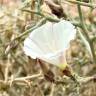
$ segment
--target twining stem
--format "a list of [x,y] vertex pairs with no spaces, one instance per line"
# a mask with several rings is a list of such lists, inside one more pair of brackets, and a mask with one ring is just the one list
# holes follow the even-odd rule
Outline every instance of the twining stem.
[[78,3],[77,8],[78,6],[78,11],[81,25],[81,27],[83,31],[82,30],[83,34],[88,42],[91,50],[92,56],[94,63],[96,63],[96,59],[94,47],[92,42],[91,41],[91,40],[88,34],[89,33],[86,27],[83,17],[81,9],[81,7]]

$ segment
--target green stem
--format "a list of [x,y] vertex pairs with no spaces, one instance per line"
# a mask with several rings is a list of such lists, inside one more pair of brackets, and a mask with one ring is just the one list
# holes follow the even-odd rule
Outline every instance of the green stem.
[[90,46],[91,51],[94,63],[96,63],[95,51],[94,48],[93,43],[92,43],[90,38],[88,34],[89,33],[86,27],[83,17],[81,9],[81,7],[78,3],[77,8],[78,6],[78,11],[81,25],[81,27],[83,31],[82,30],[83,34],[88,42]]
[[75,1],[69,0],[65,0],[63,1],[70,2],[71,3],[80,5],[88,7],[95,9],[96,8],[96,4],[84,3],[86,2],[79,1]]
[[40,12],[40,10],[41,0],[37,0],[37,11]]
[[15,38],[14,39],[11,43],[16,40],[19,39],[30,32],[42,25],[42,23],[46,21],[46,19],[44,18],[42,19],[38,22],[36,26],[34,26],[31,28],[27,30]]

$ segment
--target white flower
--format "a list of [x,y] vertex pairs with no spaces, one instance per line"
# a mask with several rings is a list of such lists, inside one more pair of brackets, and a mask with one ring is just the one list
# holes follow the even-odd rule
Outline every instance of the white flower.
[[76,30],[74,26],[68,21],[63,20],[58,23],[53,23],[49,22],[34,30],[24,42],[24,48],[25,54],[29,56],[34,59],[38,58],[51,64],[53,64],[60,67],[60,66],[65,67],[66,63],[65,52],[66,54],[66,48],[67,50],[70,44],[70,41],[75,38],[76,32]]

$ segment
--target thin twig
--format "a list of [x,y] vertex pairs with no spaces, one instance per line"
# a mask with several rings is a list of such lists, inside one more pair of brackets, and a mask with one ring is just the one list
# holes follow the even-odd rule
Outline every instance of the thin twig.
[[6,83],[8,79],[8,76],[10,64],[10,54],[8,54],[8,63],[6,65],[5,72],[4,77],[5,75],[5,79],[4,82]]
[[43,96],[44,96],[44,93],[42,89],[41,88],[38,83],[36,84],[39,90],[39,92],[40,94],[38,95]]
[[89,43],[92,55],[92,56],[94,63],[96,63],[96,59],[94,47],[92,42],[91,41],[91,40],[88,34],[89,32],[86,27],[83,17],[81,9],[81,7],[78,3],[77,8],[78,6],[78,11],[81,24],[81,27],[83,31],[82,30],[83,34],[88,42]]
[[41,72],[38,74],[37,74],[30,76],[24,77],[16,78],[12,81],[18,81],[21,80],[19,81],[24,80],[28,80],[40,77],[44,76],[41,74]]
[[47,16],[40,12],[32,10],[26,9],[21,9],[22,11],[26,11],[27,12],[36,14],[44,18],[46,18],[46,20],[48,20],[52,22],[59,22],[60,20],[56,18],[55,18],[49,14],[49,17],[47,14]]
[[[22,11],[26,11],[27,12],[36,14],[43,17],[44,18],[49,21],[54,22],[59,22],[60,20],[60,19],[52,17],[50,14],[50,16],[46,16],[42,13],[32,10],[26,9],[22,9]],[[77,22],[75,22],[71,21],[71,22],[74,26],[81,27],[81,25]]]
[[96,4],[92,4],[79,1],[67,0],[65,0],[61,2],[65,2],[64,1],[68,2],[75,4],[78,4],[83,6],[90,7],[94,9],[96,8]]
[[54,96],[55,85],[56,84],[52,83],[50,95],[48,96]]
[[14,39],[12,42],[22,37],[32,31],[37,28],[41,25],[43,25],[41,24],[47,20],[44,18],[40,20],[36,25],[37,26],[34,26],[31,28],[27,30],[15,38]]

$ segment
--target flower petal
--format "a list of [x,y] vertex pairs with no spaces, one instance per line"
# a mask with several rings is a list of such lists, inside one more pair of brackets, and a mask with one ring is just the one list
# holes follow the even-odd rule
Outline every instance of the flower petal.
[[24,50],[26,55],[30,56],[35,59],[38,58],[43,60],[49,63],[57,65],[59,64],[63,64],[66,61],[65,58],[66,49],[68,48],[70,44],[70,40],[74,39],[76,34],[76,30],[74,26],[68,21],[63,20],[58,23],[53,23],[49,22],[38,28],[32,32],[29,36],[24,42]]

